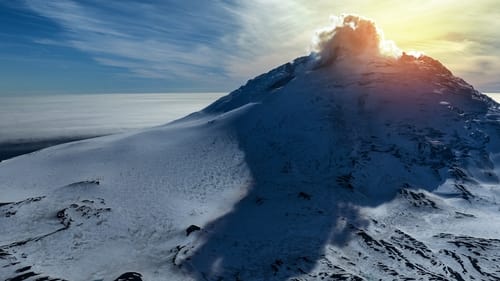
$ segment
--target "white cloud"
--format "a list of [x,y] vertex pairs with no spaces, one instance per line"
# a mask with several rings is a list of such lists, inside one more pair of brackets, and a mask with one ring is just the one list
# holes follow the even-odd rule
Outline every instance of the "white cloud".
[[[99,63],[110,66],[124,68],[138,76],[150,78],[177,79],[196,79],[197,82],[211,84],[213,79],[213,72],[217,72],[217,67],[228,53],[218,43],[220,39],[216,34],[207,41],[193,26],[205,24],[205,20],[184,14],[175,20],[162,15],[166,11],[161,7],[155,7],[148,5],[142,5],[118,6],[118,11],[109,11],[104,7],[87,6],[71,1],[43,1],[31,0],[26,2],[31,9],[43,16],[53,20],[63,28],[62,41],[44,38],[35,39],[36,44],[61,45],[77,49],[89,54]],[[225,79],[223,68],[219,74],[221,80]],[[180,20],[191,22],[186,24]],[[182,19],[185,15],[190,18]]]
[[[62,44],[86,52],[101,64],[123,68],[138,76],[156,78],[191,80],[212,85],[221,84],[234,86],[273,67],[308,53],[311,39],[318,27],[327,25],[331,14],[354,13],[373,18],[384,31],[389,39],[394,39],[402,49],[423,51],[450,66],[454,72],[475,84],[485,80],[467,70],[468,65],[456,59],[464,55],[473,56],[489,55],[496,58],[500,57],[499,42],[487,49],[485,40],[498,37],[500,9],[495,0],[480,0],[476,2],[434,1],[414,1],[402,3],[394,0],[379,1],[375,3],[366,1],[291,0],[287,1],[269,0],[244,1],[233,3],[229,1],[173,2],[147,3],[122,1],[104,2],[94,5],[84,2],[45,0],[27,0],[27,5],[38,14],[53,20],[63,27],[64,31]],[[467,38],[473,37],[479,48],[472,49],[468,43],[444,38],[448,33],[459,32]],[[496,69],[487,75],[492,79],[500,76]],[[56,44],[40,38],[39,43]]]
[[313,40],[313,48],[319,55],[322,61],[326,62],[338,56],[384,56],[396,58],[401,56],[402,52],[392,41],[385,40],[383,33],[372,20],[356,15],[344,15],[340,16],[331,16],[332,25],[318,31]]
[[[500,83],[494,83],[500,76],[500,69],[492,69],[488,72],[477,72],[474,64],[468,62],[486,56],[495,63],[500,59],[500,21],[500,7],[496,0],[485,0],[456,2],[451,0],[435,1],[409,1],[403,2],[394,0],[378,1],[337,1],[319,0],[315,1],[299,0],[279,1],[275,0],[246,1],[239,9],[242,30],[238,34],[241,43],[239,47],[243,49],[242,55],[231,58],[227,67],[231,73],[241,74],[250,77],[268,70],[272,66],[289,61],[305,53],[304,48],[309,43],[314,31],[319,27],[326,26],[330,15],[350,14],[354,13],[373,19],[385,33],[386,38],[394,40],[399,47],[406,51],[420,51],[441,61],[455,73],[482,90],[499,90]],[[463,38],[450,40],[447,35],[457,31]],[[248,68],[243,65],[247,62]]]

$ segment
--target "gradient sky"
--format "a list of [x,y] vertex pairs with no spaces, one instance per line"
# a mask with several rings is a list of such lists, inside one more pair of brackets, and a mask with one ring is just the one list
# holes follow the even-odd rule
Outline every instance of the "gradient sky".
[[393,40],[404,50],[418,50],[441,61],[457,75],[465,79],[483,92],[500,92],[500,3],[496,0],[462,1],[389,1],[265,0],[244,1],[224,0],[104,1],[0,0],[0,94],[89,93],[124,92],[171,92],[230,91],[249,79],[276,66],[308,53],[315,30],[330,24],[328,16],[349,13],[359,14],[375,20],[387,38]]

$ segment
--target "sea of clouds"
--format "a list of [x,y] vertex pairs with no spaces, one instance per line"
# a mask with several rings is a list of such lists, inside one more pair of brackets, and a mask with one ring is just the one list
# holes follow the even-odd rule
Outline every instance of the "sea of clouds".
[[22,96],[0,97],[0,143],[10,143],[40,141],[59,138],[80,138],[114,133],[164,124],[201,109],[223,95],[222,93],[181,93],[177,94],[118,94],[72,95],[37,96]]

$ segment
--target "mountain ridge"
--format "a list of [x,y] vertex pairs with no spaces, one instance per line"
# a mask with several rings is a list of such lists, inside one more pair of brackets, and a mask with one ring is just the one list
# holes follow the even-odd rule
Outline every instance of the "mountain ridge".
[[[249,81],[243,86],[198,112],[166,125],[135,132],[64,144],[0,163],[0,181],[3,185],[0,204],[0,277],[13,280],[44,278],[72,280],[119,280],[120,275],[141,280],[266,280],[496,280],[500,277],[499,190],[500,134],[498,105],[428,56],[382,55],[378,40],[382,40],[372,22],[362,18],[346,17],[342,24],[320,36],[328,51],[319,51],[278,67]],[[368,49],[356,47],[355,52],[340,51],[365,38],[371,38]],[[346,34],[340,42],[336,34]]]

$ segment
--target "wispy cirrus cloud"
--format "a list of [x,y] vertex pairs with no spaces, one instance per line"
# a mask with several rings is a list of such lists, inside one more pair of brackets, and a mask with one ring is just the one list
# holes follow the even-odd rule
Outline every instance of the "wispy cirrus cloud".
[[365,1],[319,1],[295,0],[286,1],[270,0],[240,1],[225,0],[213,1],[154,1],[145,3],[141,1],[84,1],[26,0],[26,6],[38,14],[52,20],[63,28],[59,40],[38,38],[37,42],[44,44],[62,44],[89,54],[99,64],[126,69],[133,75],[148,78],[183,81],[187,85],[195,83],[210,88],[219,85],[229,89],[270,68],[307,53],[315,30],[330,23],[328,19],[331,14],[353,13],[372,18],[385,32],[386,38],[394,40],[404,50],[418,49],[442,61],[456,73],[483,89],[488,90],[499,87],[500,43],[497,39],[500,25],[496,19],[500,16],[500,9],[495,0],[479,0],[475,2],[437,1],[410,1],[404,2],[392,0],[378,1],[375,5]]
[[175,1],[152,4],[125,1],[109,4],[96,2],[52,1],[27,0],[25,5],[38,14],[50,19],[60,25],[63,31],[58,40],[37,37],[36,43],[71,47],[87,53],[96,61],[104,65],[128,69],[132,74],[148,78],[179,79],[198,79],[197,82],[213,83],[214,76],[227,80],[226,71],[219,66],[231,47],[221,44],[226,36],[234,32],[235,26],[231,25],[229,5],[222,2],[218,3],[218,7],[212,7],[203,3],[197,3],[195,8],[188,5],[177,5]]

